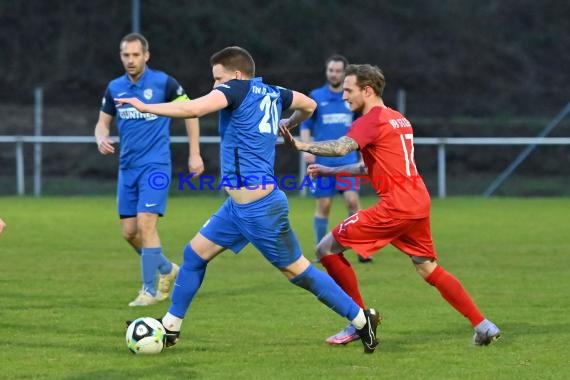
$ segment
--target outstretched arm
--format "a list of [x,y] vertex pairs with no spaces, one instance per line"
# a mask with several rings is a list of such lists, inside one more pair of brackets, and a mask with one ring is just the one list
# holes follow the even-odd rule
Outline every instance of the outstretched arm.
[[359,149],[359,147],[355,140],[346,136],[344,136],[336,140],[331,140],[316,142],[306,143],[305,148],[301,150],[320,156],[343,156],[351,152]]
[[347,136],[343,136],[336,140],[330,140],[314,142],[303,142],[294,138],[286,127],[280,126],[281,135],[282,135],[286,143],[294,147],[296,150],[303,151],[320,156],[328,156],[332,157],[337,156],[343,156],[351,152],[359,149],[359,147],[355,140]]
[[119,107],[125,104],[130,104],[140,112],[176,118],[191,118],[200,117],[222,109],[228,106],[228,102],[226,96],[220,91],[215,89],[206,95],[193,100],[171,102],[167,103],[147,104],[136,98],[116,98],[114,99]]
[[312,164],[307,167],[307,174],[312,177],[319,176],[333,176],[341,173],[345,174],[356,175],[367,175],[368,173],[367,168],[363,162],[358,163],[336,167],[330,167],[318,164]]

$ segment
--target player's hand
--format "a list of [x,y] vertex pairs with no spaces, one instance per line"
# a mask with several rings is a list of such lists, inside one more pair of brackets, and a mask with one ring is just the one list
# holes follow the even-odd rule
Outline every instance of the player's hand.
[[6,227],[7,226],[5,222],[1,219],[0,220],[0,235],[2,234]]
[[331,176],[335,174],[333,168],[318,164],[310,164],[307,168],[307,174],[312,178],[319,176]]
[[304,160],[307,164],[311,164],[315,163],[315,155],[314,155],[310,153],[305,152],[303,155]]
[[191,155],[189,158],[188,162],[189,172],[191,173],[195,173],[196,177],[200,176],[204,171],[204,164],[201,156],[199,155]]
[[147,112],[145,111],[146,104],[136,98],[115,98],[114,100],[116,103],[116,107],[120,107],[126,104],[130,104],[131,105],[139,111],[143,113]]
[[280,122],[279,128],[280,132],[280,135],[283,137],[285,144],[295,149],[295,150],[299,150],[299,143],[302,143],[301,142],[295,139],[290,132],[287,125]]
[[288,129],[289,130],[290,130],[296,127],[296,125],[292,125],[289,118],[285,119],[283,119],[279,120],[279,124],[278,122],[279,128],[283,127]]
[[115,153],[115,149],[113,145],[114,143],[110,138],[106,137],[98,137],[97,140],[97,144],[99,152],[104,155],[113,154]]

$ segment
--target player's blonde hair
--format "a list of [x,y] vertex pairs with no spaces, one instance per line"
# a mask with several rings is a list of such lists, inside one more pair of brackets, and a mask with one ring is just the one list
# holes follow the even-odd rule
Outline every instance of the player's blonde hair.
[[213,54],[210,59],[210,64],[213,66],[217,64],[222,65],[225,69],[233,71],[236,70],[241,72],[249,78],[253,78],[255,75],[255,63],[250,53],[245,49],[238,46],[229,46]]
[[383,93],[386,84],[384,75],[382,71],[379,67],[368,64],[352,64],[347,66],[345,70],[345,76],[355,75],[356,79],[356,84],[361,88],[368,86],[372,88],[375,93],[376,94],[381,97]]

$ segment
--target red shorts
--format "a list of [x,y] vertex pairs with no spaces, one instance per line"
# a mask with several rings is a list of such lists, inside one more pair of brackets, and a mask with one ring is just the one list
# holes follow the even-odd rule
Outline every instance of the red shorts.
[[369,257],[385,246],[390,243],[409,256],[416,256],[437,259],[437,255],[435,251],[431,234],[429,216],[421,219],[397,219],[390,217],[380,204],[376,204],[349,217],[333,229],[332,234],[336,241],[345,248],[351,248],[363,257]]

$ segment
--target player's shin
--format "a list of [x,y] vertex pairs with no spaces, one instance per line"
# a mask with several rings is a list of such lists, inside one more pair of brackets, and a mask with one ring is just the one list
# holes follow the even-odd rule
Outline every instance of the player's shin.
[[143,285],[144,291],[150,293],[153,297],[156,293],[156,288],[155,281],[156,273],[159,267],[162,263],[163,256],[161,247],[155,247],[151,248],[141,248],[141,268],[143,281],[144,287]]
[[468,293],[457,278],[438,265],[425,279],[428,283],[436,288],[447,302],[470,321],[473,327],[474,327],[484,320],[484,317]]
[[332,278],[325,273],[310,265],[304,272],[289,280],[294,284],[311,292],[323,303],[340,315],[351,321],[355,319],[361,310],[359,306],[336,284]]
[[171,297],[171,305],[169,309],[169,313],[181,319],[184,317],[194,297],[201,285],[204,277],[208,261],[203,259],[191,248],[190,244],[187,244],[183,252],[184,261],[179,271]]
[[339,254],[331,254],[321,257],[321,264],[324,266],[328,273],[336,282],[363,310],[365,307],[359,288],[358,281],[354,270],[348,261],[345,259],[343,253]]

